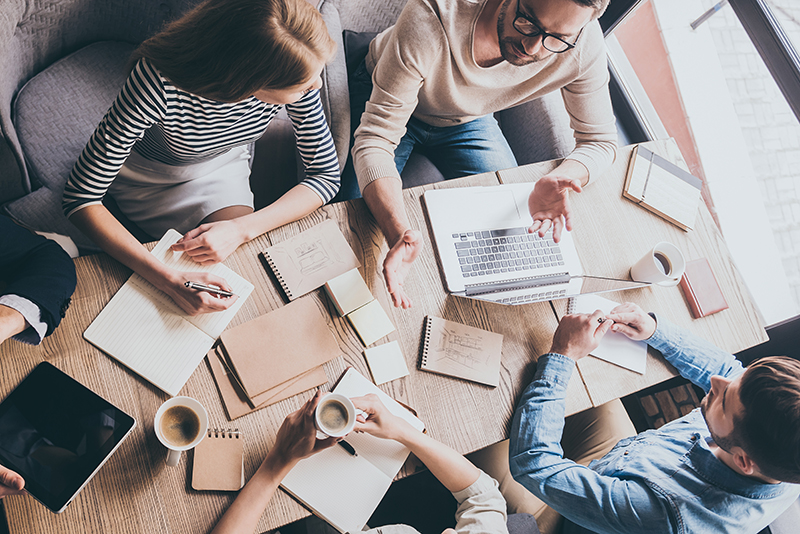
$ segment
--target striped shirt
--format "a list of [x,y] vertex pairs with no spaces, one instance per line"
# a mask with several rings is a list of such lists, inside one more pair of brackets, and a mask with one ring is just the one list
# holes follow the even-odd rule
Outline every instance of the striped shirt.
[[[137,63],[112,106],[96,129],[72,170],[68,179],[63,196],[63,209],[67,217],[86,206],[99,204],[132,150],[148,159],[170,165],[180,166],[202,162],[223,154],[235,147],[249,144],[259,139],[282,106],[265,103],[253,97],[237,103],[222,103],[189,93],[174,86],[146,59],[140,59]],[[284,105],[293,127],[299,152],[304,165],[306,177],[301,183],[311,189],[326,203],[338,192],[340,181],[338,160],[332,138],[323,113],[318,90],[309,92],[296,102]]]

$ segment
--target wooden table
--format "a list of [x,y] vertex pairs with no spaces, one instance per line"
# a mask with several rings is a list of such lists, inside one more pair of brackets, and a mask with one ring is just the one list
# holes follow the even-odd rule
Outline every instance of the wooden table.
[[[683,252],[686,261],[707,257],[730,308],[700,319],[693,319],[680,288],[655,286],[603,295],[618,302],[630,301],[679,325],[732,353],[737,352],[768,340],[762,320],[731,258],[726,245],[705,204],[701,203],[694,230],[686,232],[622,197],[623,185],[633,146],[619,148],[615,163],[599,182],[586,188],[583,193],[571,196],[574,216],[573,235],[586,274],[628,279],[630,267],[659,241],[670,241]],[[674,368],[650,348],[645,375],[641,375],[592,357],[578,361],[578,368],[593,405],[597,406],[661,382],[677,374]],[[498,172],[502,183],[513,183],[535,181],[556,166],[549,162]],[[648,143],[649,148],[684,169],[688,169],[672,139]],[[567,299],[552,302],[559,318],[566,313]]]
[[[398,330],[378,343],[398,339],[412,375],[380,387],[390,395],[414,407],[432,436],[465,454],[506,438],[516,400],[532,376],[535,359],[548,349],[558,320],[549,302],[514,307],[447,296],[443,287],[420,197],[426,189],[497,184],[501,181],[531,180],[554,166],[547,162],[519,170],[480,175],[403,191],[412,225],[423,232],[426,246],[404,284],[415,305],[408,311],[392,308],[380,273],[387,248],[379,228],[361,200],[325,206],[304,219],[268,233],[239,248],[225,263],[255,285],[255,290],[230,325],[235,326],[286,304],[276,279],[264,270],[256,255],[260,251],[328,218],[336,221],[361,262],[365,281],[392,319]],[[134,417],[139,426],[64,513],[56,516],[27,496],[4,499],[11,533],[112,532],[208,532],[236,495],[222,492],[195,492],[189,488],[190,454],[185,455],[176,469],[164,465],[166,453],[152,431],[154,413],[168,396],[82,340],[82,333],[131,273],[103,254],[77,259],[78,284],[70,310],[60,328],[39,347],[30,347],[11,340],[0,347],[4,367],[0,382],[0,395],[4,396],[41,361],[49,361]],[[500,387],[493,388],[416,370],[424,318],[428,313],[504,334]],[[688,248],[656,221],[653,228],[680,246],[689,258],[709,256],[716,273],[731,273],[720,281],[732,306],[730,321],[714,318],[692,323],[685,306],[672,295],[665,301],[653,291],[658,310],[671,310],[670,319],[694,329],[711,334],[707,337],[730,350],[745,348],[766,338],[746,297],[736,298],[735,287],[743,287],[732,266],[717,228],[702,226]],[[211,425],[243,430],[245,438],[245,473],[250,477],[274,442],[276,432],[285,415],[299,408],[313,393],[307,392],[229,423],[207,365],[203,362],[180,393],[197,399],[208,409]],[[586,409],[622,385],[629,390],[641,388],[670,376],[671,370],[660,359],[651,356],[646,377],[627,377],[624,371],[587,358],[568,386],[567,414]],[[322,289],[302,298],[312,299],[322,308],[343,355],[324,366],[331,385],[350,364],[369,377],[360,342],[347,321],[340,319]],[[625,204],[608,175],[602,183],[575,197],[577,243],[583,248],[589,226],[602,224],[590,218],[619,213],[616,204]],[[259,523],[259,531],[267,531],[310,514],[284,492],[278,492]],[[653,235],[632,241],[620,237],[614,243],[626,251],[609,254],[610,241],[594,243],[599,268],[605,260],[613,273],[645,253],[633,243],[654,241]],[[614,210],[592,209],[591,198],[614,205]],[[630,204],[630,217],[657,218]],[[613,172],[620,173],[619,162],[628,160],[623,149]],[[616,385],[603,388],[602,380]]]

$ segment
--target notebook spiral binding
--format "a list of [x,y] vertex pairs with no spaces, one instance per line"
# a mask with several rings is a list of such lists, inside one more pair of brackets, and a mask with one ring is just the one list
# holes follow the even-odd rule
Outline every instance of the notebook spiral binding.
[[237,429],[229,429],[209,428],[207,432],[207,437],[236,439],[240,439],[242,433]]
[[261,253],[261,254],[265,259],[282,287],[289,300],[293,299],[292,293],[287,285],[284,280],[283,277],[267,251],[266,251]]
[[425,369],[427,365],[427,359],[431,335],[432,324],[432,320],[431,316],[426,316],[425,321],[425,334],[423,338],[423,346],[421,358],[420,363],[420,369]]
[[571,315],[575,313],[576,301],[575,297],[570,297],[568,300],[567,309],[566,313]]

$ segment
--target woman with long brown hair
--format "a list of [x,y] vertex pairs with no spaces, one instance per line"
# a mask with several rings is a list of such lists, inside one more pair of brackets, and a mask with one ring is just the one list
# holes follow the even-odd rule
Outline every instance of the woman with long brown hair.
[[[267,231],[303,217],[334,197],[339,187],[339,169],[335,148],[320,104],[321,71],[336,49],[319,13],[305,0],[207,0],[139,46],[131,60],[132,70],[123,89],[89,141],[68,179],[63,198],[65,215],[103,249],[169,295],[185,312],[196,314],[227,308],[233,301],[185,288],[184,281],[193,280],[229,289],[225,280],[207,273],[183,273],[168,268],[156,260],[104,207],[101,200],[108,191],[128,218],[156,239],[172,227],[185,235],[172,249],[184,252],[201,265],[222,261],[241,244]],[[251,147],[283,106],[291,120],[307,178],[272,204],[255,212],[249,184]]]

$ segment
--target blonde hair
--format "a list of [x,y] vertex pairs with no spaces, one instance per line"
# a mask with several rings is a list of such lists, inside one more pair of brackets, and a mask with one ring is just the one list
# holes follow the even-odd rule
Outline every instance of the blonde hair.
[[226,102],[238,102],[250,97],[260,89],[285,89],[305,83],[314,75],[315,65],[329,61],[335,51],[335,44],[328,32],[320,13],[305,0],[206,0],[139,46],[131,58],[131,68],[140,58],[147,58],[168,79],[179,88],[209,99]]

